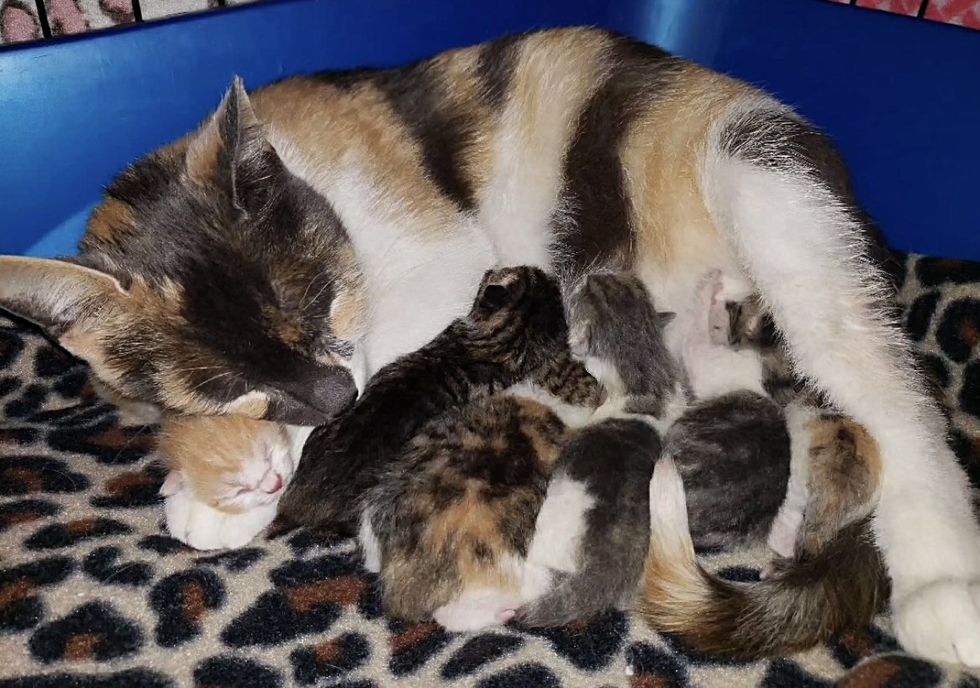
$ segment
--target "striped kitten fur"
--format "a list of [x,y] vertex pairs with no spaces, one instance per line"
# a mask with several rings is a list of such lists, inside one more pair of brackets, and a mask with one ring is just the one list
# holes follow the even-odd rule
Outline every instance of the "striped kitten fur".
[[[813,399],[792,377],[792,367],[758,298],[752,295],[740,302],[715,300],[721,286],[716,272],[698,289],[705,316],[705,326],[691,329],[705,346],[763,347],[764,387],[774,395],[772,399],[750,392],[735,392],[696,405],[671,428],[650,486],[651,542],[638,610],[655,628],[675,634],[700,651],[735,658],[778,656],[813,646],[837,634],[867,625],[881,608],[889,587],[881,556],[874,543],[870,523],[879,495],[880,461],[878,446],[864,428],[836,413],[812,405]],[[769,541],[780,554],[761,583],[735,584],[707,572],[697,561],[694,547],[730,544],[733,530],[759,538],[772,526]],[[778,401],[788,405],[786,423]],[[716,423],[719,410],[725,421]]]
[[[484,271],[495,266],[531,264],[567,278],[606,268],[630,272],[642,280],[660,307],[679,314],[665,334],[672,352],[692,313],[685,307],[701,276],[716,268],[760,292],[799,370],[845,415],[868,430],[880,448],[883,479],[874,528],[892,577],[896,635],[908,649],[934,659],[980,665],[980,528],[972,516],[965,479],[944,439],[943,419],[913,370],[907,342],[891,323],[873,227],[853,196],[845,167],[829,141],[783,104],[743,83],[675,58],[653,47],[602,30],[569,28],[508,37],[391,69],[368,69],[291,78],[247,94],[239,81],[199,129],[145,157],[119,176],[92,217],[78,257],[68,262],[12,257],[0,258],[0,304],[38,323],[118,393],[188,415],[233,415],[306,425],[322,424],[350,405],[368,377],[399,356],[422,346],[468,309]],[[218,547],[249,539],[263,525],[247,513],[219,518],[187,482],[168,499],[167,525],[187,541]],[[732,378],[735,368],[714,364],[706,379]],[[741,387],[753,385],[746,366]]]

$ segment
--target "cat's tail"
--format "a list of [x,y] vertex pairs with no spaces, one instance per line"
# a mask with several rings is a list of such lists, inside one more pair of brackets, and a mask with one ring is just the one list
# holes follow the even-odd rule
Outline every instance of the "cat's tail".
[[754,659],[782,655],[814,646],[843,631],[868,624],[887,597],[887,581],[880,555],[874,545],[868,517],[844,527],[819,550],[779,561],[773,574],[757,583],[732,583],[707,572],[697,561],[689,529],[683,483],[671,456],[665,455],[657,462],[650,488],[651,518],[651,539],[637,611],[654,629],[674,634],[698,651],[736,659]]

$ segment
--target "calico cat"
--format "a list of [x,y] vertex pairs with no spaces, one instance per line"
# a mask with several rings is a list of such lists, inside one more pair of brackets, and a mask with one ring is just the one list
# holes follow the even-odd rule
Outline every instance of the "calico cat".
[[[599,269],[628,271],[642,279],[662,309],[679,313],[667,336],[691,315],[683,307],[701,275],[715,268],[755,285],[792,353],[799,372],[878,442],[884,476],[876,525],[893,581],[895,628],[907,650],[980,667],[980,607],[970,588],[980,582],[980,529],[972,516],[965,477],[945,442],[943,419],[911,369],[908,343],[891,325],[875,230],[853,195],[845,166],[829,141],[789,108],[749,86],[625,37],[597,29],[571,28],[507,37],[392,69],[365,69],[287,79],[248,94],[239,80],[201,128],[143,158],[118,177],[93,215],[78,257],[66,262],[5,256],[0,263],[0,304],[40,324],[118,393],[185,414],[232,415],[310,425],[325,422],[350,405],[368,377],[398,356],[418,348],[467,310],[484,271],[494,265],[535,265],[571,279]],[[167,498],[179,532],[214,531],[215,546],[253,537],[261,526],[245,513],[214,526],[215,512],[186,488]],[[718,364],[706,379],[732,372]]]
[[303,459],[292,482],[280,501],[277,529],[300,525],[351,532],[360,526],[361,500],[429,421],[525,380],[538,383],[544,390],[571,404],[597,406],[601,390],[584,368],[571,360],[567,350],[567,328],[558,283],[534,268],[506,268],[487,272],[469,314],[454,321],[427,345],[394,361],[373,376],[356,405],[329,424],[313,431],[303,449]]
[[[888,593],[888,582],[880,553],[874,545],[870,522],[879,495],[880,457],[877,445],[864,428],[830,410],[809,405],[814,400],[792,376],[766,375],[763,386],[774,391],[773,400],[750,392],[736,392],[694,406],[671,428],[650,486],[651,543],[638,610],[656,629],[672,632],[702,652],[737,658],[776,656],[803,649],[870,622]],[[764,322],[768,318],[756,296],[724,304],[724,318],[715,297],[721,289],[718,273],[710,273],[697,292],[706,318],[691,330],[688,350],[709,346],[761,347],[765,371],[792,371],[786,352]],[[696,560],[695,547],[729,545],[733,531],[760,538],[772,525],[769,541],[782,556],[774,561],[766,579],[754,584],[734,584],[706,572]],[[776,398],[787,404],[788,427]],[[720,409],[727,418],[719,426],[715,414]],[[776,474],[776,483],[764,478]]]

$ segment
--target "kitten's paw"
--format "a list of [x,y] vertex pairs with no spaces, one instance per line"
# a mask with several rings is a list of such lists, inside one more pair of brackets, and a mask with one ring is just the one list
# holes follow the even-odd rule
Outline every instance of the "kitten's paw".
[[907,651],[930,660],[963,664],[972,668],[980,668],[980,581],[969,583],[963,580],[949,580],[937,582],[919,589],[895,603],[893,611],[894,625],[898,640]]
[[449,632],[469,632],[506,624],[513,618],[520,601],[515,594],[487,588],[479,588],[465,591],[453,601],[436,609],[432,618]]
[[247,544],[273,520],[276,514],[276,504],[260,505],[238,514],[229,513],[215,509],[197,498],[189,488],[179,489],[165,499],[165,513],[168,530],[173,537],[196,549],[206,550],[239,548]]

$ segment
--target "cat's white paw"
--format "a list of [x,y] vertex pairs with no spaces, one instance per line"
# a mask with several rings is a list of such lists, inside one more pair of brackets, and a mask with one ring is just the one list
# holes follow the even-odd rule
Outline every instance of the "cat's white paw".
[[233,514],[215,509],[197,498],[191,490],[185,486],[166,497],[164,507],[168,531],[175,538],[196,549],[206,550],[239,548],[251,542],[276,516],[276,503],[256,506],[241,513]]
[[933,661],[960,663],[973,668],[980,668],[980,581],[969,583],[963,580],[948,580],[938,582],[915,591],[894,604],[893,621],[898,640],[907,651]]

